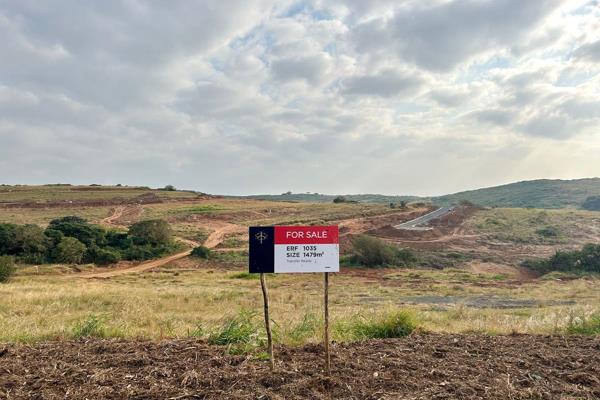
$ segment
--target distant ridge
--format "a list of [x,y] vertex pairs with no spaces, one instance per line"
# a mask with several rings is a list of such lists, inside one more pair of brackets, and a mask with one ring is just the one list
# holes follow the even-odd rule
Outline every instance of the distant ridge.
[[[479,205],[515,208],[544,208],[548,209],[569,208],[580,208],[581,204],[590,196],[600,196],[600,178],[585,178],[571,180],[549,179],[543,179],[517,182],[498,186],[460,192],[443,196],[431,197],[405,196],[393,196],[373,194],[342,195],[349,201],[384,203],[397,203],[401,201],[414,202],[418,201],[429,202],[439,205],[447,205],[459,203],[462,199]],[[262,195],[242,196],[245,198],[260,199],[278,201],[312,202],[332,202],[337,195],[330,195],[314,193],[288,193],[279,195]]]
[[579,208],[588,197],[600,195],[600,178],[585,178],[572,180],[546,179],[519,182],[498,186],[473,190],[437,197],[431,199],[434,203],[444,205],[456,203],[462,200],[467,200],[473,203],[485,206],[546,208],[550,209],[561,208]]

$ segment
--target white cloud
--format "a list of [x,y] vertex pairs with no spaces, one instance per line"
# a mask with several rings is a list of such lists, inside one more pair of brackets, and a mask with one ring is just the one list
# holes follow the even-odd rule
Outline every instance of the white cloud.
[[[41,2],[26,0],[0,3],[0,181],[18,183],[58,181],[163,185],[168,183],[210,192],[233,193],[279,192],[286,190],[330,192],[371,192],[433,194],[513,180],[557,175],[556,163],[573,174],[600,170],[600,159],[589,156],[591,149],[600,149],[600,63],[597,58],[600,6],[590,2],[474,0],[424,2],[413,0],[275,2],[266,0],[186,2],[170,1]],[[454,171],[440,183],[438,171]]]

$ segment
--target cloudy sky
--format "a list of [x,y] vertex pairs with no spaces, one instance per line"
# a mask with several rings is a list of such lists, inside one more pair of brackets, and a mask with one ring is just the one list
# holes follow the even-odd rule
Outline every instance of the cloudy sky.
[[516,0],[407,1],[393,0],[287,1],[245,0],[163,1],[78,1],[0,0],[0,183],[115,183],[160,186],[167,184],[214,193],[234,194],[294,192],[419,194],[433,195],[527,179],[600,176],[600,1]]

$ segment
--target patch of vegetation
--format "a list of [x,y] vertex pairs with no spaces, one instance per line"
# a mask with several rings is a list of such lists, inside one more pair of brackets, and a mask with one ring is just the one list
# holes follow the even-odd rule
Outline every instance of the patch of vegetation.
[[259,329],[255,321],[256,313],[246,310],[241,310],[236,316],[230,317],[224,320],[222,324],[211,332],[208,336],[208,344],[227,346],[227,349],[230,354],[241,354],[250,352],[263,344],[263,340],[260,338]]
[[600,335],[600,313],[587,317],[581,318],[576,318],[572,319],[567,327],[567,333],[571,334],[590,335]]
[[211,259],[217,261],[232,263],[247,263],[248,250],[241,250],[239,251],[227,251],[211,252]]
[[206,259],[210,258],[211,252],[209,248],[205,246],[201,245],[194,248],[191,253],[192,256],[203,259]]
[[560,231],[557,227],[551,226],[546,226],[535,231],[536,234],[547,238],[554,238],[559,236],[560,235]]
[[525,209],[498,209],[480,211],[466,224],[473,226],[478,232],[489,235],[490,238],[500,241],[527,244],[553,244],[565,241],[565,234],[575,223],[573,219],[566,221],[566,213],[562,211],[545,211]]
[[315,316],[317,315],[310,313],[304,315],[302,321],[295,325],[288,331],[286,333],[287,338],[294,344],[300,344],[305,342],[308,338],[313,337],[318,329],[318,327],[321,323],[320,319]]
[[171,229],[168,223],[162,220],[152,220],[142,221],[132,225],[127,233],[112,231],[108,231],[102,227],[88,223],[85,219],[75,216],[67,216],[52,220],[45,230],[37,225],[21,225],[0,223],[0,255],[7,255],[15,257],[20,262],[32,264],[54,263],[54,262],[71,264],[92,263],[103,265],[115,263],[122,259],[135,260],[144,260],[154,258],[178,249],[178,245],[173,242]]
[[97,338],[101,338],[105,337],[105,329],[101,319],[95,315],[89,315],[86,319],[75,324],[73,328],[72,334],[75,339],[88,338],[93,337]]
[[355,318],[346,328],[354,340],[358,340],[392,338],[404,337],[410,335],[417,327],[416,319],[412,312],[404,310],[400,310],[385,314],[366,318],[362,317]]
[[174,210],[177,214],[200,214],[211,213],[226,210],[225,207],[218,205],[208,204],[207,205],[195,206],[182,208]]
[[254,280],[260,278],[260,274],[255,273],[241,272],[240,273],[236,273],[229,275],[229,278],[232,279]]
[[591,196],[587,198],[586,198],[581,207],[583,209],[591,211],[600,211],[600,196]]
[[557,251],[551,258],[544,260],[527,260],[522,264],[526,267],[542,273],[547,273],[555,271],[562,272],[573,272],[600,273],[600,245],[596,244],[586,244],[581,250],[569,251]]
[[402,266],[411,266],[417,259],[411,249],[400,249],[378,238],[366,235],[357,235],[352,242],[352,254],[343,260],[350,265],[361,265],[367,267]]
[[0,283],[7,282],[10,278],[16,271],[15,263],[14,262],[14,258],[10,256],[0,256]]

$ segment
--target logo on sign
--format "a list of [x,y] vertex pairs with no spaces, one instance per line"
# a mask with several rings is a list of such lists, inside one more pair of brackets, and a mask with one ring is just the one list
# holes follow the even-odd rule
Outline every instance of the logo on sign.
[[255,234],[256,241],[257,239],[260,243],[261,245],[268,237],[268,236],[265,232],[261,231]]

